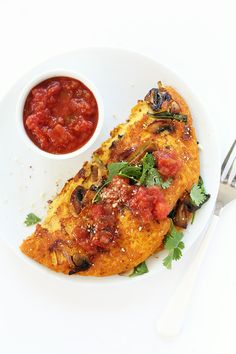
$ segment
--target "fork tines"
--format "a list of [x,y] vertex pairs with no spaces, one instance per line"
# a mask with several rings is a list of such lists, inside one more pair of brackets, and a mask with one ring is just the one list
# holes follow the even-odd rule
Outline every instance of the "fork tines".
[[230,184],[231,186],[236,187],[236,147],[235,149],[236,144],[236,140],[235,140],[232,145],[228,153],[223,162],[221,169],[221,182],[226,184]]

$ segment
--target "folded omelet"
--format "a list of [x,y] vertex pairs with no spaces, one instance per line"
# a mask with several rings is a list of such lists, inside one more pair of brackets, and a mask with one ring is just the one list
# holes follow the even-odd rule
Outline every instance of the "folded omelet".
[[[128,120],[114,129],[107,140],[94,152],[90,161],[85,162],[82,168],[75,176],[67,182],[62,190],[51,203],[46,217],[43,223],[37,225],[34,233],[25,240],[20,247],[22,252],[36,261],[55,271],[67,274],[77,274],[85,276],[104,276],[123,273],[133,268],[145,260],[155,252],[163,248],[163,242],[170,227],[171,220],[168,216],[183,195],[191,190],[192,186],[198,182],[200,171],[198,148],[190,111],[183,98],[171,87],[160,86],[159,89],[152,89],[144,99],[139,101],[132,109]],[[156,177],[151,179],[150,185],[141,183],[143,178],[139,176],[145,174],[143,160],[148,153],[156,162],[156,168],[162,181],[167,183],[161,186]],[[119,162],[126,167],[136,167],[126,170],[117,170],[118,178],[114,170]],[[108,177],[112,169],[108,166],[113,166],[113,176]]]

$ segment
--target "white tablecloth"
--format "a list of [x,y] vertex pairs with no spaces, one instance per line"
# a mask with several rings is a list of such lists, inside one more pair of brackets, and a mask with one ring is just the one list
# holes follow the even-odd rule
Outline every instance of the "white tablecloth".
[[[223,214],[213,243],[202,266],[193,296],[183,332],[176,339],[161,339],[155,331],[155,321],[191,261],[198,244],[193,247],[171,271],[164,270],[155,278],[133,283],[122,289],[116,287],[82,288],[73,283],[66,285],[58,280],[30,268],[15,256],[4,244],[0,241],[0,354],[59,354],[63,353],[100,354],[155,354],[175,353],[188,354],[222,353],[227,354],[235,353],[236,303],[235,257],[236,241],[234,226],[236,204],[234,203]],[[227,151],[236,134],[235,91],[234,85],[235,75],[236,43],[235,8],[234,1],[191,1],[187,0],[171,1],[103,1],[26,1],[9,1],[0,3],[0,36],[1,40],[0,73],[0,97],[4,94],[22,74],[35,65],[53,55],[86,46],[103,45],[123,47],[151,55],[177,72],[207,104],[217,127],[222,155]]]

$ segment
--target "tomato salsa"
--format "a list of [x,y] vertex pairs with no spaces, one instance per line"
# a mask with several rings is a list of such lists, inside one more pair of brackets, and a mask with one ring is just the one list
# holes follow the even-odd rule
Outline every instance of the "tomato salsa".
[[126,208],[130,210],[134,216],[138,218],[141,226],[154,220],[160,221],[166,218],[170,212],[170,208],[165,198],[163,191],[157,186],[147,187],[131,185],[129,183],[129,179],[119,176],[114,176],[109,185],[102,190],[101,195],[101,200],[96,204],[91,204],[86,207],[86,211],[73,231],[75,239],[78,245],[83,248],[86,253],[90,255],[94,255],[99,252],[107,251],[116,244],[116,240],[119,235],[119,231],[117,227],[118,223],[117,219],[119,212]]
[[69,77],[53,77],[40,83],[32,89],[27,97],[24,108],[23,113],[24,126],[27,133],[31,140],[41,149],[47,152],[55,154],[64,154],[72,152],[85,145],[92,136],[96,128],[98,121],[98,106],[95,98],[92,92],[80,81]]

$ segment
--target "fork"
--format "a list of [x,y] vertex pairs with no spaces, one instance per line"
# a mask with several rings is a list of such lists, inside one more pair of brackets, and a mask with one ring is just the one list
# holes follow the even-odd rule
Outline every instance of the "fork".
[[186,272],[163,312],[157,322],[157,329],[160,335],[165,336],[176,336],[181,330],[183,326],[192,292],[197,278],[198,273],[207,250],[210,243],[213,238],[222,208],[232,200],[236,199],[236,139],[232,145],[221,167],[221,175],[219,192],[217,198],[214,214],[207,231],[200,245],[190,266]]

